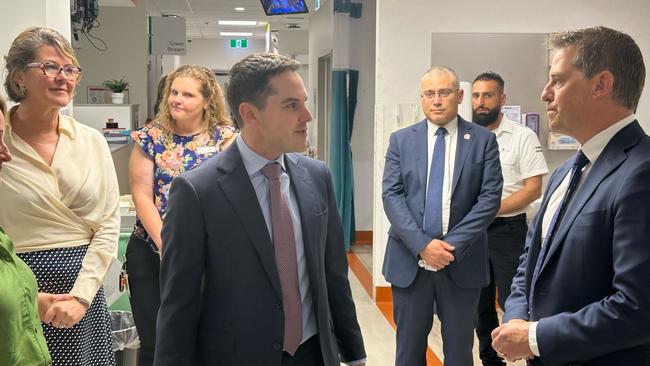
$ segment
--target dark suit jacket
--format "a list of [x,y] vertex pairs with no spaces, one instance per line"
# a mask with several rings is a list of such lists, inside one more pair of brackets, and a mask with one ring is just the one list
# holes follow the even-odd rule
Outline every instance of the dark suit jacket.
[[521,257],[518,272],[513,281],[512,292],[506,303],[504,322],[516,318],[534,321],[538,320],[537,339],[541,356],[532,363],[540,365],[650,365],[650,140],[636,121],[617,133],[610,141],[581,184],[556,232],[534,287],[533,304],[528,303],[533,272],[540,248],[542,219],[550,197],[571,168],[571,160],[558,168],[550,178],[539,213],[532,222],[527,235],[525,254]]
[[[462,288],[478,288],[486,286],[489,281],[486,229],[492,221],[499,209],[503,182],[495,134],[482,127],[468,122],[458,116],[457,144],[452,185],[451,208],[448,233],[442,239],[455,247],[455,260],[448,267],[455,283]],[[417,263],[419,253],[433,238],[423,231],[422,227],[427,181],[428,161],[427,138],[427,119],[416,124],[402,129],[391,135],[385,163],[383,181],[383,199],[384,209],[391,224],[383,267],[383,273],[387,281],[399,287],[408,287],[414,279],[419,267]]]
[[[165,247],[161,267],[161,305],[158,316],[155,365],[281,365],[284,324],[280,284],[271,240],[259,203],[236,144],[230,148],[197,168],[174,179],[171,189],[169,205],[162,232]],[[339,358],[344,361],[364,359],[365,352],[347,276],[348,271],[341,226],[329,172],[323,163],[297,154],[285,154],[285,162],[300,211],[305,253],[320,344],[326,366],[339,365]]]

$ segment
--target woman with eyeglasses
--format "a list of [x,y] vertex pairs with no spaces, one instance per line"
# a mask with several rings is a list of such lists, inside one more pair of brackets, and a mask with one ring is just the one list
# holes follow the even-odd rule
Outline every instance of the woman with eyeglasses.
[[177,175],[195,168],[221,151],[233,141],[237,135],[225,107],[224,95],[212,71],[200,65],[183,65],[167,75],[162,90],[160,109],[152,124],[134,132],[132,136],[135,142],[130,161],[129,171],[132,195],[136,210],[137,220],[126,250],[127,267],[131,295],[130,300],[134,319],[141,343],[138,355],[139,366],[153,365],[157,313],[160,305],[160,291],[159,280],[160,262],[159,253],[165,249],[161,237],[162,220],[165,215],[171,182]]
[[7,71],[4,85],[9,97],[18,104],[6,113],[4,140],[13,158],[3,165],[0,191],[0,224],[12,240],[19,257],[30,267],[36,277],[39,292],[69,295],[69,299],[53,303],[45,312],[43,320],[44,333],[54,365],[115,365],[110,325],[105,296],[101,284],[109,266],[116,257],[120,221],[119,212],[119,189],[109,149],[105,140],[99,132],[75,121],[60,112],[71,100],[81,75],[81,69],[70,44],[61,34],[51,29],[34,27],[24,31],[15,38],[5,58]]

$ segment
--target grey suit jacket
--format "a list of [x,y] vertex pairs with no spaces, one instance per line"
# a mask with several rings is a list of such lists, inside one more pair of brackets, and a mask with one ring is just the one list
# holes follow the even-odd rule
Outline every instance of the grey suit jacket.
[[[467,122],[458,115],[457,145],[452,183],[451,209],[448,232],[442,239],[455,247],[455,260],[448,266],[452,277],[457,286],[467,288],[478,288],[486,286],[489,281],[486,230],[499,209],[503,182],[496,139],[493,133],[483,127]],[[402,129],[391,135],[385,163],[383,181],[383,199],[384,209],[391,224],[383,267],[383,273],[387,281],[399,287],[408,287],[414,279],[418,269],[418,254],[432,239],[422,228],[426,191],[428,163],[427,148],[427,119],[416,124]]]
[[[161,270],[161,305],[158,316],[155,365],[280,365],[282,355],[283,325],[282,295],[270,236],[258,201],[237,147],[234,143],[228,149],[199,167],[174,179],[162,232],[164,247]],[[300,211],[307,267],[317,322],[317,333],[326,366],[339,365],[340,360],[346,361],[362,359],[366,356],[347,277],[347,261],[343,246],[342,231],[329,172],[322,162],[296,154],[285,154],[285,162]]]

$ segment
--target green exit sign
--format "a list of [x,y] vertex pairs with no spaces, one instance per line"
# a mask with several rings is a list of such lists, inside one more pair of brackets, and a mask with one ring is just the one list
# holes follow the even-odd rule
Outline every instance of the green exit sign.
[[246,39],[230,39],[230,48],[247,48],[248,46],[248,40]]

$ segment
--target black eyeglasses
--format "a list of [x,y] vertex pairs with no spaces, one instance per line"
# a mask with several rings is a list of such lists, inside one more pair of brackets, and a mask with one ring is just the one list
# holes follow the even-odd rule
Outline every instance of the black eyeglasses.
[[42,63],[35,62],[25,65],[29,68],[39,68],[43,71],[44,75],[50,78],[55,78],[62,72],[66,79],[72,81],[76,81],[81,74],[82,70],[81,68],[73,65],[69,65],[61,66],[57,64],[52,62],[48,62]]

